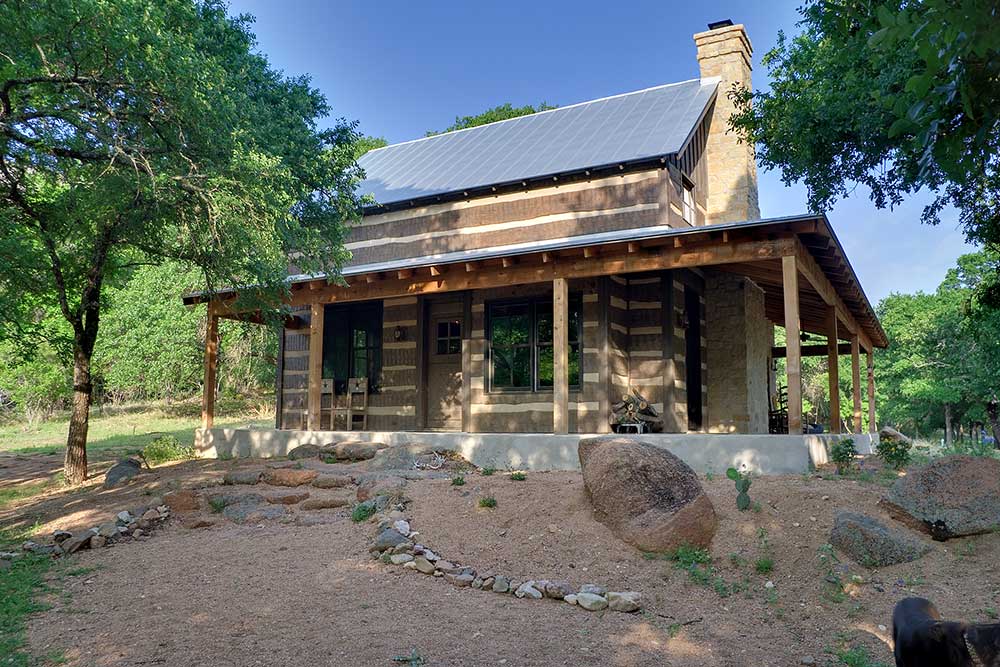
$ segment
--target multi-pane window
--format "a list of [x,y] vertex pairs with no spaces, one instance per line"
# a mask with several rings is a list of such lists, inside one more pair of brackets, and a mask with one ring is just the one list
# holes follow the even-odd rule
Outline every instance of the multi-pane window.
[[682,209],[682,216],[685,221],[692,225],[696,224],[695,208],[693,191],[694,186],[685,179],[683,190]]
[[336,393],[345,393],[348,378],[368,377],[370,390],[377,390],[381,368],[382,336],[382,303],[336,306],[327,306],[324,319],[323,352],[323,377],[333,379]]
[[461,352],[461,322],[457,320],[440,321],[437,323],[436,340],[436,355],[446,355],[457,354]]
[[[488,330],[491,390],[517,390],[534,391],[552,388],[554,373],[553,338],[553,308],[550,300],[533,300],[524,302],[491,304],[489,308]],[[569,302],[568,361],[570,386],[580,386],[580,346],[582,322],[582,298],[572,295]]]

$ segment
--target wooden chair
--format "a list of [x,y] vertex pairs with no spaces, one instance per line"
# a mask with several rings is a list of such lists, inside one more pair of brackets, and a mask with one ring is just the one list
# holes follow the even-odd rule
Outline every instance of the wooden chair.
[[344,404],[340,406],[336,395],[332,396],[331,421],[331,430],[336,430],[334,425],[338,415],[344,415],[346,419],[346,431],[354,430],[354,415],[359,415],[361,419],[361,430],[367,430],[368,378],[348,378],[346,392],[343,397]]

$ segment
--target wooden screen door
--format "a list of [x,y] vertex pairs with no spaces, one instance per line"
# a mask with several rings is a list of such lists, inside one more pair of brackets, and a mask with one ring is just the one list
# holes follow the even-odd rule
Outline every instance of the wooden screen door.
[[425,338],[427,342],[425,351],[427,363],[426,385],[426,424],[428,429],[460,431],[462,426],[462,365],[463,305],[461,301],[430,302],[427,320],[429,327]]

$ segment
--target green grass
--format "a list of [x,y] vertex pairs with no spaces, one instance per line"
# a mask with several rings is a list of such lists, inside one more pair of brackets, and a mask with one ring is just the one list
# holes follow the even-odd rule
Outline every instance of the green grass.
[[9,486],[4,488],[0,488],[0,509],[19,501],[31,498],[46,492],[58,485],[61,482],[62,476],[61,472],[48,480]]
[[[200,426],[200,405],[194,400],[170,405],[158,404],[140,404],[105,408],[103,416],[98,408],[92,408],[88,436],[88,452],[92,460],[106,460],[140,452],[159,437],[168,436],[174,437],[180,447],[193,447],[194,430]],[[0,453],[63,456],[68,428],[68,416],[61,417],[37,424],[11,423],[0,424]],[[253,400],[222,399],[217,405],[215,427],[236,427],[273,428],[273,417],[267,416],[267,409],[272,399],[266,397]]]
[[[46,584],[46,575],[55,562],[47,557],[25,555],[13,562],[11,569],[0,571],[0,654],[3,666],[26,667],[38,664],[38,660],[26,651],[25,625],[27,617],[32,613],[48,608],[37,600],[39,594],[49,590]],[[31,537],[38,530],[38,525],[26,528],[0,530],[0,551],[19,551],[21,542]]]
[[755,571],[759,574],[768,574],[772,572],[774,565],[773,559],[769,557],[762,557],[757,559],[754,565]]
[[360,523],[365,521],[375,514],[377,509],[375,503],[370,500],[358,504],[352,509],[351,518],[355,523]]
[[497,502],[495,498],[491,496],[481,497],[478,502],[478,506],[481,508],[496,508]]
[[865,647],[861,646],[856,647],[837,649],[832,652],[839,662],[847,667],[889,667],[888,663],[876,660],[872,658]]
[[496,472],[496,468],[492,466],[483,466],[480,471],[483,476],[492,476]]
[[465,485],[466,481],[464,475],[455,475],[451,480],[451,486],[461,486]]
[[511,472],[509,476],[511,480],[516,481],[526,481],[526,473],[521,471],[515,471]]

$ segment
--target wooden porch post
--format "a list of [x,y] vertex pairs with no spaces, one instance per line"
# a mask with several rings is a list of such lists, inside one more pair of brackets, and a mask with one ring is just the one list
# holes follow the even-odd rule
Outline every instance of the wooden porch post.
[[207,309],[207,318],[204,363],[204,380],[202,404],[202,429],[212,429],[214,422],[214,414],[216,394],[218,354],[218,317],[214,305],[210,302]]
[[853,416],[853,429],[854,433],[862,433],[862,413],[861,390],[860,365],[860,342],[858,334],[854,333],[851,338],[852,374]]
[[569,343],[568,338],[569,328],[568,305],[568,284],[565,278],[555,278],[553,282],[553,374],[553,433],[562,434],[568,433],[568,399],[569,395],[568,358]]
[[827,306],[827,332],[829,395],[830,423],[830,432],[837,434],[841,433],[839,382],[838,317],[835,306]]
[[307,408],[307,430],[320,430],[321,424],[322,376],[324,317],[325,309],[323,304],[313,303],[311,307],[309,351],[309,362]]
[[795,256],[783,256],[782,261],[784,312],[786,335],[786,364],[788,385],[787,389],[788,409],[788,434],[802,434],[801,354],[800,325],[797,260]]
[[867,375],[868,385],[867,389],[868,397],[868,412],[869,432],[873,433],[877,432],[876,420],[875,401],[874,364],[873,351],[867,350]]

